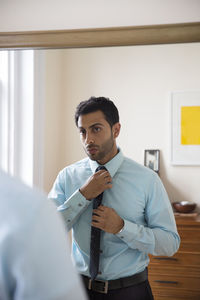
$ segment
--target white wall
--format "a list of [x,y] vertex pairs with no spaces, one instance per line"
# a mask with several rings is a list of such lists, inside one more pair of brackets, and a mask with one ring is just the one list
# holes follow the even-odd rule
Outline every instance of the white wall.
[[45,93],[44,116],[45,120],[44,122],[45,126],[44,131],[44,175],[43,182],[45,190],[48,192],[50,187],[52,183],[55,178],[55,174],[63,167],[64,163],[62,155],[63,151],[65,150],[62,143],[63,139],[63,120],[64,114],[63,110],[64,102],[65,80],[63,74],[63,58],[62,51],[56,51],[52,50],[48,52],[45,58],[45,78],[46,84]]
[[[59,167],[63,167],[85,156],[80,143],[78,133],[74,123],[74,111],[77,104],[93,95],[110,97],[116,104],[119,109],[122,128],[118,143],[125,155],[143,164],[144,156],[144,149],[161,149],[161,166],[160,175],[172,201],[186,200],[198,202],[200,206],[200,191],[199,187],[200,167],[171,166],[169,161],[170,139],[169,92],[174,91],[181,91],[200,90],[200,44],[178,44],[174,45],[140,46],[126,47],[58,50],[57,54],[63,59],[60,71],[63,75],[62,82],[64,82],[64,94],[57,97],[52,104],[53,113],[55,111],[53,107],[57,107],[61,100],[63,105],[60,111],[60,117],[56,116],[58,123],[60,138],[54,127],[52,137],[52,130],[50,122],[47,128],[52,141],[56,137],[58,144],[48,143],[52,147],[56,146],[56,153],[51,148],[51,153],[46,153],[49,163],[58,159],[59,163],[46,174],[46,189],[49,189],[56,175]],[[49,50],[50,60],[55,67],[51,50]]]
[[159,24],[171,23],[194,22],[200,21],[200,0],[108,0],[59,0],[55,1],[51,0],[0,0],[0,32],[7,31],[45,30],[102,27],[125,26]]

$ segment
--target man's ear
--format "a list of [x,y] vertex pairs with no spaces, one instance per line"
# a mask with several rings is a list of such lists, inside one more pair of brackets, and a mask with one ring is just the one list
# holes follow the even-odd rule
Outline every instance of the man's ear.
[[118,123],[115,123],[112,128],[113,136],[115,138],[117,138],[120,132],[121,125],[118,121]]

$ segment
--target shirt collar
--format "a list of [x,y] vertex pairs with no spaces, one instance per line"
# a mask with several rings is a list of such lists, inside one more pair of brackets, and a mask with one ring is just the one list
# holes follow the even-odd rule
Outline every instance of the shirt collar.
[[[121,165],[124,159],[124,157],[122,151],[119,149],[118,149],[119,151],[112,159],[105,164],[104,165],[110,174],[112,178],[113,177]],[[99,165],[98,162],[94,161],[90,159],[89,160],[91,169],[94,174],[96,169]]]

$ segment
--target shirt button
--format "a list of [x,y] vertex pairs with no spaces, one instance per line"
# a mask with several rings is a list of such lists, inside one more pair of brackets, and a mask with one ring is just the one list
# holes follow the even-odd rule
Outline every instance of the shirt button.
[[80,203],[77,205],[81,207],[83,205]]
[[72,220],[68,219],[67,222],[70,222]]
[[125,236],[121,236],[122,240],[124,237]]
[[100,275],[103,273],[100,271],[97,273]]

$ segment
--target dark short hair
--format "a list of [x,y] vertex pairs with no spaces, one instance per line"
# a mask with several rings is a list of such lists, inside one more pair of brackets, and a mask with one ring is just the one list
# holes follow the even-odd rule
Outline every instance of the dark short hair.
[[80,102],[80,103],[77,107],[75,113],[75,122],[77,127],[78,125],[78,119],[80,115],[84,115],[89,113],[99,111],[100,109],[104,115],[107,122],[109,123],[111,127],[118,122],[119,122],[119,115],[118,110],[114,103],[109,98],[101,97],[92,97],[87,100]]

